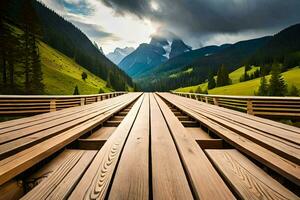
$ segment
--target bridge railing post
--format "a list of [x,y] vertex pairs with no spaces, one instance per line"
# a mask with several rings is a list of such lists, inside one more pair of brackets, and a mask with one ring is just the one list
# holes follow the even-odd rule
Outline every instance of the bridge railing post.
[[213,97],[213,101],[214,105],[218,105],[216,106],[220,105],[218,103],[218,98],[217,97]]
[[85,98],[83,96],[80,100],[80,104],[81,106],[85,105]]
[[56,101],[57,100],[54,99],[50,100],[50,112],[56,111]]
[[253,103],[251,99],[248,99],[247,102],[247,114],[254,115],[253,108]]
[[208,98],[209,97],[205,96],[205,102],[208,103]]

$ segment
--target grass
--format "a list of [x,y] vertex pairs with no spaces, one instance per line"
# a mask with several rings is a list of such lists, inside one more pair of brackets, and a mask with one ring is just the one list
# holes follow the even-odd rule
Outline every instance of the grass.
[[[93,74],[75,62],[70,58],[61,53],[42,42],[40,42],[39,47],[42,65],[43,78],[43,82],[45,85],[45,94],[63,94],[65,95],[72,94],[76,85],[78,85],[80,94],[98,94],[100,87],[106,92],[110,92],[111,90],[105,87],[106,82]],[[86,80],[82,80],[81,76],[82,72],[86,72],[88,76]]]
[[[256,91],[257,91],[260,84],[260,78],[259,78],[248,81],[234,84],[222,87],[215,88],[211,90],[208,91],[209,94],[214,94],[235,95],[254,95]],[[298,88],[300,89],[300,68],[298,67],[297,67],[283,73],[282,74],[289,88],[292,84],[294,85]],[[194,92],[199,85],[195,85],[197,86],[193,86],[182,88],[180,88],[174,91],[183,92],[190,92],[192,89]],[[201,89],[204,90],[207,88],[207,83],[202,83],[204,84],[200,84]],[[243,72],[242,68],[237,70],[231,73],[235,73],[237,74],[233,75],[237,77],[238,71]],[[268,81],[270,77],[270,75],[266,77]]]
[[[244,65],[243,67],[241,67],[231,73],[230,74],[229,76],[232,81],[232,84],[239,83],[240,81],[241,76],[243,76],[244,75],[245,67]],[[252,66],[250,70],[247,71],[247,74],[250,75],[254,73],[258,68],[259,70],[259,67]],[[215,78],[216,80],[216,75]]]

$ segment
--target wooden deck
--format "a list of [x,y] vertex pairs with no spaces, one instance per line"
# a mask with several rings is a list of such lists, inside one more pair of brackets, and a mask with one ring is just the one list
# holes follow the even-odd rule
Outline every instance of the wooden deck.
[[206,200],[253,199],[300,199],[300,129],[262,118],[168,93],[130,93],[90,104],[0,123],[0,199],[100,199],[196,199]]

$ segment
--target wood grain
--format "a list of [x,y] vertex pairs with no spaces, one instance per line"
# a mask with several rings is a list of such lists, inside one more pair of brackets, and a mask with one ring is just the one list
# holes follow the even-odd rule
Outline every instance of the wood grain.
[[104,199],[106,195],[108,187],[111,181],[112,177],[114,171],[122,149],[125,143],[125,141],[134,122],[137,114],[143,101],[144,97],[140,97],[131,110],[114,132],[109,138],[105,144],[97,154],[94,160],[76,187],[70,195],[69,199]]
[[[72,150],[68,150],[68,155],[64,160],[52,173],[33,189],[21,199],[27,200],[36,199],[64,199],[68,196],[71,191],[75,186],[83,173],[93,159],[97,151]],[[52,163],[55,164],[57,163]]]
[[216,122],[211,120],[195,111],[189,109],[182,105],[178,102],[176,100],[173,96],[169,96],[164,94],[159,94],[170,102],[174,104],[180,109],[184,110],[190,116],[199,121],[206,126],[220,137],[233,146],[237,149],[243,152],[252,157],[258,161],[272,169],[288,179],[298,185],[300,185],[300,169],[298,165],[280,156],[271,151],[236,133],[223,126]]
[[172,199],[183,199],[187,200],[193,198],[186,176],[173,140],[169,131],[168,127],[157,103],[152,93],[150,96],[151,130],[151,139],[152,177],[152,181],[153,199],[159,199],[163,200]]
[[276,181],[261,169],[254,164],[244,156],[236,150],[206,150],[207,154],[225,178],[228,183],[232,186],[241,199],[250,199],[257,200],[264,199],[293,200],[299,199],[298,197]]
[[145,199],[149,199],[149,138],[150,128],[149,120],[150,116],[149,109],[149,94],[145,94],[145,98],[142,104],[139,112],[132,128],[129,135],[123,150],[116,172],[108,199],[137,199],[141,200]]
[[180,155],[182,161],[186,171],[193,190],[198,199],[222,199],[226,200],[231,199],[235,199],[234,195],[231,192],[216,171],[204,153],[193,138],[187,132],[180,122],[163,101],[156,95],[156,99],[161,109],[164,116],[169,127]]
[[125,102],[121,105],[105,113],[94,118],[64,132],[58,135],[46,140],[31,147],[20,152],[5,159],[0,161],[0,185],[4,183],[32,166],[65,146],[75,140],[88,131],[89,131],[96,127],[112,116],[114,113],[118,112],[124,108],[139,97],[142,93],[134,93],[129,95],[127,99],[127,103]]

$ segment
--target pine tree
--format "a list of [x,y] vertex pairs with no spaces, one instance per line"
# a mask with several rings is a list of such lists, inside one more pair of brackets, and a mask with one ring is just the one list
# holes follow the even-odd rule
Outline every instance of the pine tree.
[[79,94],[79,89],[77,85],[76,85],[74,89],[73,95],[79,95],[80,93]]
[[289,91],[288,96],[299,96],[299,92],[298,88],[294,85],[292,85]]
[[23,53],[21,46],[21,42],[18,36],[6,22],[7,18],[4,13],[5,13],[8,5],[8,1],[0,1],[0,64],[2,75],[2,80],[0,83],[0,92],[3,94],[19,94],[16,90],[15,77],[15,65],[19,63]]
[[32,77],[31,86],[32,90],[31,94],[44,94],[44,85],[42,81],[43,81],[43,75],[41,67],[41,62],[39,54],[39,50],[36,44],[35,38],[33,38],[31,46],[33,51],[31,55],[32,65]]
[[37,35],[41,34],[41,30],[39,26],[38,18],[33,7],[33,0],[24,0],[22,7],[23,7],[22,12],[22,18],[21,20],[24,33],[21,38],[23,42],[23,62],[25,79],[24,83],[25,87],[25,94],[44,94],[44,86],[42,82],[43,79],[42,74],[41,65],[37,43]]
[[86,80],[88,76],[86,72],[82,72],[82,74],[81,75],[83,80],[85,81]]
[[268,94],[268,86],[265,76],[263,76],[260,81],[260,84],[257,95],[260,96],[267,96]]
[[287,86],[286,86],[284,78],[282,77],[279,65],[274,65],[271,72],[271,75],[269,89],[269,96],[284,96],[287,92]]
[[228,85],[229,85],[231,81],[229,77],[229,73],[225,66],[223,64],[219,69],[217,75],[217,87]]
[[111,77],[112,79],[111,73],[109,73],[107,78],[106,87],[108,88],[112,88],[111,81]]
[[136,83],[134,83],[133,86],[134,92],[138,92],[139,90],[139,89]]
[[250,78],[247,72],[248,71],[246,67],[245,66],[244,73],[244,77],[243,75],[244,79],[242,80],[247,81],[250,79]]
[[198,86],[195,91],[195,93],[202,94],[203,93],[201,88],[202,87]]
[[208,77],[208,89],[212,89],[216,87],[216,81],[215,81],[213,73],[210,71]]

